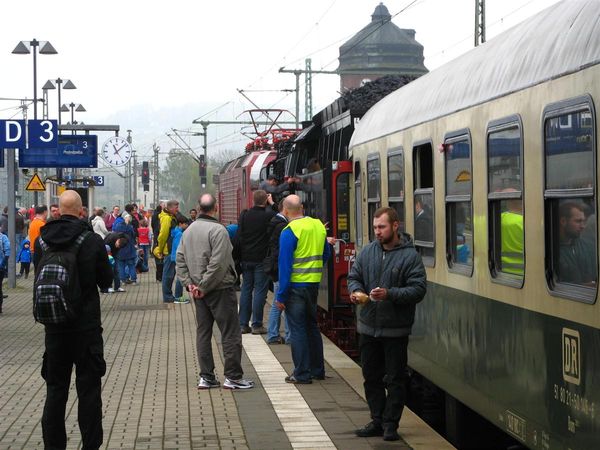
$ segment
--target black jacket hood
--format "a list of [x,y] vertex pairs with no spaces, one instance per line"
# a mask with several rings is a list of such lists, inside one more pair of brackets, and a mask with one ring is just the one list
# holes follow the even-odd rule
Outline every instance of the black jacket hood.
[[41,229],[41,237],[47,244],[59,246],[69,244],[75,240],[83,231],[93,231],[92,227],[85,221],[83,221],[74,216],[67,215],[63,215],[58,219],[46,223]]

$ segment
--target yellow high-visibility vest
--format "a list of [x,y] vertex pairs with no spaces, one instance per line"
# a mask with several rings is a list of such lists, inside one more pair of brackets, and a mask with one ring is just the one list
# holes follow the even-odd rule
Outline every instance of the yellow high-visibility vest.
[[501,215],[501,268],[502,272],[523,276],[524,272],[524,244],[523,217],[520,213],[504,212]]
[[322,277],[323,261],[323,254],[326,237],[326,229],[320,220],[309,217],[292,220],[285,228],[289,228],[298,240],[295,252],[294,250],[292,272],[290,281],[294,283],[319,283]]

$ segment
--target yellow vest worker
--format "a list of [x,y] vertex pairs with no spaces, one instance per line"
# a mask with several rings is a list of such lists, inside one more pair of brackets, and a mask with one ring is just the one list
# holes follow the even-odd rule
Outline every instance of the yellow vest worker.
[[507,273],[522,276],[524,275],[524,244],[523,215],[508,211],[501,214],[501,271]]

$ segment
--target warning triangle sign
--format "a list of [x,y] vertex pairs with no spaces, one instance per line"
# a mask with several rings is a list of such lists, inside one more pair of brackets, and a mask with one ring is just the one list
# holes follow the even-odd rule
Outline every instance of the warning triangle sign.
[[27,191],[45,191],[45,186],[41,179],[37,173],[35,173],[27,185],[26,188]]

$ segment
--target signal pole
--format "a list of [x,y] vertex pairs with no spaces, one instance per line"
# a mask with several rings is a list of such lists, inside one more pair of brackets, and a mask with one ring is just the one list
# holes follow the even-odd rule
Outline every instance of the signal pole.
[[486,42],[486,37],[485,14],[485,0],[475,0],[475,24],[474,43],[475,47],[485,42]]
[[311,60],[307,58],[306,63],[305,70],[296,69],[292,70],[281,67],[279,70],[280,73],[293,73],[296,77],[296,128],[299,128],[300,119],[299,118],[299,79],[301,74],[306,74],[305,83],[305,120],[310,120],[312,116],[312,74],[338,74],[338,72],[334,71],[312,70],[311,65]]
[[153,190],[154,208],[158,207],[159,199],[159,153],[160,147],[155,144],[154,142],[153,146],[154,156],[153,166],[154,170]]

